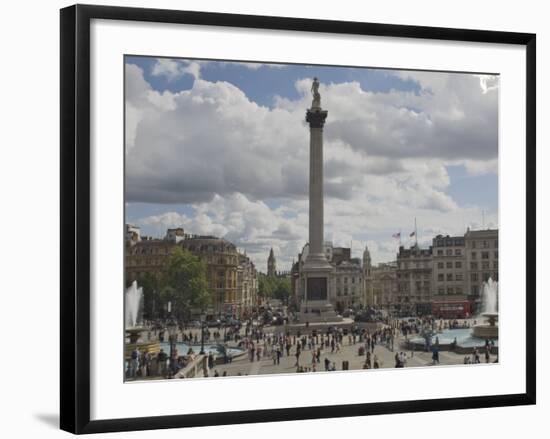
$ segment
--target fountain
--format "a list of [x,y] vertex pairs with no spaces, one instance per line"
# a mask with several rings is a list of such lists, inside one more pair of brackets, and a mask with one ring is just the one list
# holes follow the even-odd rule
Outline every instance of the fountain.
[[473,336],[485,339],[494,339],[498,338],[498,327],[496,323],[498,320],[498,313],[497,309],[498,299],[498,283],[489,278],[487,282],[484,284],[482,296],[482,311],[481,316],[486,318],[486,324],[476,325],[473,329]]
[[156,353],[160,351],[160,344],[157,342],[147,342],[139,341],[142,332],[144,332],[147,328],[138,325],[140,318],[140,308],[143,295],[143,289],[137,285],[137,281],[133,281],[131,285],[126,289],[125,296],[125,330],[129,340],[126,346],[125,353],[126,357],[130,356],[132,351],[136,348],[142,352]]
[[498,348],[498,283],[490,278],[484,285],[482,293],[482,311],[479,315],[487,320],[484,324],[475,325],[473,328],[444,329],[436,332],[431,327],[424,327],[419,335],[411,337],[408,341],[409,347],[414,349],[421,350],[439,341],[439,346],[440,350],[453,350],[458,353],[470,353],[474,349],[479,349],[486,346],[486,340],[491,340],[491,344],[496,352]]

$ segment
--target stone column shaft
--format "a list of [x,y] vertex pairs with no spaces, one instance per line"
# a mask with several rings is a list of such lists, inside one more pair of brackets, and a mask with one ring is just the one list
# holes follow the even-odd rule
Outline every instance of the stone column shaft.
[[325,255],[323,246],[324,240],[324,219],[323,166],[323,127],[328,113],[320,108],[307,109],[306,119],[310,127],[310,148],[309,193],[309,254],[306,261],[310,268],[327,268],[329,265]]
[[310,247],[309,251],[311,255],[324,254],[323,246],[324,236],[324,213],[323,190],[323,128],[312,128],[310,130],[310,158],[309,201],[309,237]]

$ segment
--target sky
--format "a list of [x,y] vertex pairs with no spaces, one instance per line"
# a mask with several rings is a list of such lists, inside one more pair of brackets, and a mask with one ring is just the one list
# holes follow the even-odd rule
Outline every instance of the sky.
[[[467,228],[498,227],[498,76],[459,73],[394,70],[375,68],[271,64],[126,56],[125,61],[125,134],[126,222],[140,226],[142,234],[161,238],[170,227],[183,227],[187,233],[219,236],[230,240],[253,260],[259,270],[265,272],[270,247],[274,249],[279,270],[288,270],[308,239],[309,130],[305,120],[305,110],[311,106],[311,83],[314,76],[320,79],[321,105],[329,112],[324,131],[325,239],[335,246],[351,247],[353,257],[361,257],[367,245],[374,263],[393,261],[399,245],[411,246],[416,217],[418,245],[428,246],[436,234],[462,235]],[[401,241],[392,236],[400,231]]]

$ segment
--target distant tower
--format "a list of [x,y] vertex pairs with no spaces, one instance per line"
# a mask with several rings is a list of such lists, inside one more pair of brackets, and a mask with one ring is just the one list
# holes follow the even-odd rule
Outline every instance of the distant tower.
[[368,306],[374,306],[374,297],[372,271],[372,265],[371,258],[369,250],[366,245],[363,254],[363,274],[364,288],[363,288],[365,296],[364,299],[364,304]]
[[273,277],[277,276],[276,275],[276,260],[274,255],[273,248],[271,248],[267,264],[267,272],[268,276]]
[[369,250],[367,246],[366,246],[364,251],[363,254],[363,271],[365,276],[369,276],[370,278],[371,272],[371,258]]

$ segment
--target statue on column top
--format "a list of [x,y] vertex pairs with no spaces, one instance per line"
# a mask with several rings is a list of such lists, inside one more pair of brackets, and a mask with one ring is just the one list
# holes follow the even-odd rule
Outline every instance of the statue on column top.
[[321,108],[321,97],[319,91],[319,86],[320,84],[317,77],[314,77],[311,89],[312,95],[313,95],[312,108]]

